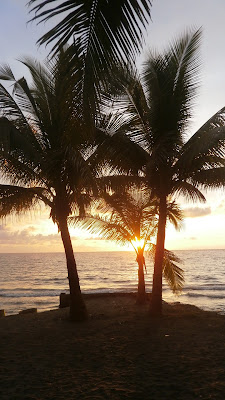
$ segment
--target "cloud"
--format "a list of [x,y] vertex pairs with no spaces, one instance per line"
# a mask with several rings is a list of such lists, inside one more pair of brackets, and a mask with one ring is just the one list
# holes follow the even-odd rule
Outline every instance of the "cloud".
[[184,217],[188,218],[192,218],[201,217],[211,214],[211,208],[209,207],[202,208],[200,207],[195,207],[191,208],[187,208],[183,210]]
[[[34,226],[30,226],[22,230],[13,231],[7,226],[0,226],[0,244],[3,245],[7,244],[18,245],[43,245],[41,244],[50,245],[57,245],[61,244],[61,241],[60,234],[50,234],[46,235],[40,234],[34,234],[35,230],[36,230]],[[74,240],[77,238],[73,237],[72,239]]]
[[88,237],[83,239],[86,241],[100,241],[105,240],[106,241],[110,239],[98,237]]
[[218,213],[224,213],[225,211],[225,199],[223,199],[217,207],[216,210]]

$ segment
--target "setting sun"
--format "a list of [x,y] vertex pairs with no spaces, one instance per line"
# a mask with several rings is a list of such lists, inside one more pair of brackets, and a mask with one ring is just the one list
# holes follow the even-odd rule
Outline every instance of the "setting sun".
[[130,241],[132,242],[132,244],[136,250],[139,248],[143,248],[145,243],[144,239],[139,239],[136,237],[135,236],[135,240]]

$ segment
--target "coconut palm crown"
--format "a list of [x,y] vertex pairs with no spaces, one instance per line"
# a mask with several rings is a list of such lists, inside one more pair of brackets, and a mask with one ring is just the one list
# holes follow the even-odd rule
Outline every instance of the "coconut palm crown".
[[87,128],[82,118],[82,112],[81,101],[79,97],[79,58],[76,65],[71,59],[71,53],[63,50],[51,60],[42,65],[35,60],[27,58],[23,60],[31,75],[32,83],[28,84],[25,78],[16,80],[8,64],[0,68],[0,79],[14,83],[12,96],[1,83],[0,88],[0,108],[3,115],[0,119],[0,172],[9,184],[0,184],[0,216],[4,217],[12,213],[19,213],[33,208],[36,204],[41,202],[51,209],[50,215],[53,221],[57,223],[65,249],[71,298],[70,315],[72,320],[81,320],[87,317],[87,312],[81,294],[75,260],[67,222],[68,215],[78,212],[83,214],[88,200],[89,194],[96,190],[95,181],[90,170],[85,149],[88,141]]
[[[101,193],[101,199],[94,203],[93,214],[79,217],[69,217],[69,223],[86,229],[93,234],[100,235],[102,238],[113,241],[121,245],[131,244],[136,254],[136,260],[138,264],[138,284],[137,301],[140,305],[146,301],[145,281],[144,276],[145,260],[144,253],[154,257],[155,247],[153,243],[157,229],[158,218],[157,213],[158,205],[156,200],[152,199],[151,192],[147,187],[136,188],[133,186],[127,190],[119,191],[106,190]],[[163,270],[164,276],[173,292],[178,294],[182,289],[184,280],[183,275],[183,271],[177,264],[180,260],[171,252],[166,250],[164,254]],[[175,224],[176,228],[178,228],[182,219],[182,214],[174,202],[168,208],[168,219]]]

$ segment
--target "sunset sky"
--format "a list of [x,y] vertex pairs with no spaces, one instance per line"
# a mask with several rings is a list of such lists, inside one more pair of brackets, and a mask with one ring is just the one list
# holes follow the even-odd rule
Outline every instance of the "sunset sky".
[[[175,37],[189,27],[203,27],[203,36],[201,50],[202,67],[201,72],[201,86],[198,99],[196,103],[194,119],[189,132],[190,136],[208,119],[225,104],[225,39],[224,30],[225,4],[224,0],[196,0],[183,1],[179,0],[153,0],[152,15],[152,21],[149,26],[146,38],[146,45],[142,55],[138,60],[139,66],[148,48],[162,49]],[[210,192],[206,193],[207,200],[206,204],[179,203],[184,207],[185,217],[181,232],[176,232],[169,225],[167,231],[166,247],[170,249],[182,249],[225,248],[225,194],[224,189],[216,192]],[[18,79],[27,72],[16,60],[25,55],[32,55],[41,60],[47,55],[48,51],[45,47],[37,48],[35,41],[51,26],[42,24],[37,27],[34,23],[26,25],[29,18],[28,11],[26,7],[27,0],[9,0],[0,2],[0,16],[1,20],[0,29],[0,63],[10,63]],[[49,210],[39,210],[20,217],[11,217],[0,225],[0,252],[36,252],[63,251],[60,236],[57,231],[57,227],[49,219]],[[75,251],[100,251],[121,250],[121,248],[115,245],[97,238],[90,238],[83,232],[71,231]]]

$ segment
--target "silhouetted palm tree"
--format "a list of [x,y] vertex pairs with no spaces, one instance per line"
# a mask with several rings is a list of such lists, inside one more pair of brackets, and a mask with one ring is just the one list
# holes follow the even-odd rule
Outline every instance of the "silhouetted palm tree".
[[88,137],[88,131],[82,115],[82,102],[79,96],[80,77],[79,72],[79,58],[74,62],[74,52],[72,57],[70,51],[62,51],[43,65],[32,59],[27,58],[22,61],[28,69],[32,78],[32,83],[28,84],[24,78],[16,80],[10,67],[6,65],[0,68],[0,79],[13,82],[13,95],[9,93],[4,86],[0,84],[0,108],[4,116],[0,120],[0,172],[8,181],[10,185],[0,185],[0,216],[3,217],[11,213],[19,213],[34,207],[37,203],[42,202],[51,209],[50,217],[58,226],[64,246],[67,263],[68,275],[71,298],[70,315],[72,320],[83,320],[88,316],[81,294],[75,259],[67,223],[68,216],[77,212],[84,214],[85,207],[89,200],[89,194],[96,190],[95,182],[88,164],[88,156],[86,152]]
[[[162,311],[162,276],[167,209],[172,197],[176,199],[180,195],[192,200],[205,201],[205,197],[201,190],[205,188],[216,188],[225,184],[225,129],[224,125],[225,115],[225,107],[220,110],[195,133],[190,139],[186,140],[197,89],[199,85],[198,76],[199,67],[198,52],[201,30],[193,32],[188,32],[172,43],[163,54],[151,53],[145,62],[141,76],[132,64],[119,66],[113,73],[114,80],[110,82],[112,94],[117,95],[114,101],[117,107],[112,114],[104,119],[105,126],[111,130],[110,134],[102,128],[102,136],[99,141],[96,151],[95,158],[98,162],[103,153],[102,163],[109,163],[108,152],[112,161],[112,169],[118,163],[120,170],[129,174],[136,170],[146,181],[151,189],[153,197],[159,198],[159,216],[154,268],[153,285],[150,310],[151,314],[160,315]],[[123,164],[123,153],[127,162]],[[131,156],[129,164],[127,161],[129,157],[128,150]]]
[[[69,217],[69,223],[85,228],[93,234],[100,235],[103,239],[111,240],[121,245],[131,244],[136,252],[136,260],[138,264],[138,285],[137,302],[142,305],[146,300],[145,282],[144,275],[145,262],[144,253],[147,251],[149,255],[154,256],[155,246],[152,242],[155,236],[157,229],[158,220],[156,215],[158,206],[156,201],[152,199],[151,191],[145,188],[134,188],[118,193],[110,191],[102,193],[102,198],[98,202],[93,209],[93,215],[82,217]],[[182,290],[183,283],[183,271],[175,264],[180,260],[171,252],[166,249],[164,256],[163,273],[169,285],[175,294]],[[173,202],[168,208],[168,218],[178,229],[182,216],[180,210]]]
[[95,119],[95,110],[97,106],[98,93],[100,88],[99,83],[103,78],[103,73],[110,74],[112,64],[122,59],[133,58],[140,49],[143,42],[143,32],[150,18],[150,14],[151,0],[122,0],[118,1],[112,0],[93,0],[89,1],[79,0],[68,1],[62,0],[56,2],[52,0],[48,1],[44,0],[30,0],[28,4],[31,12],[35,16],[31,20],[36,20],[40,23],[50,20],[55,26],[41,37],[38,42],[40,44],[48,44],[53,42],[52,48],[53,52],[73,39],[79,49],[79,55],[83,62],[82,69],[82,84],[83,106],[86,114],[86,118]]

